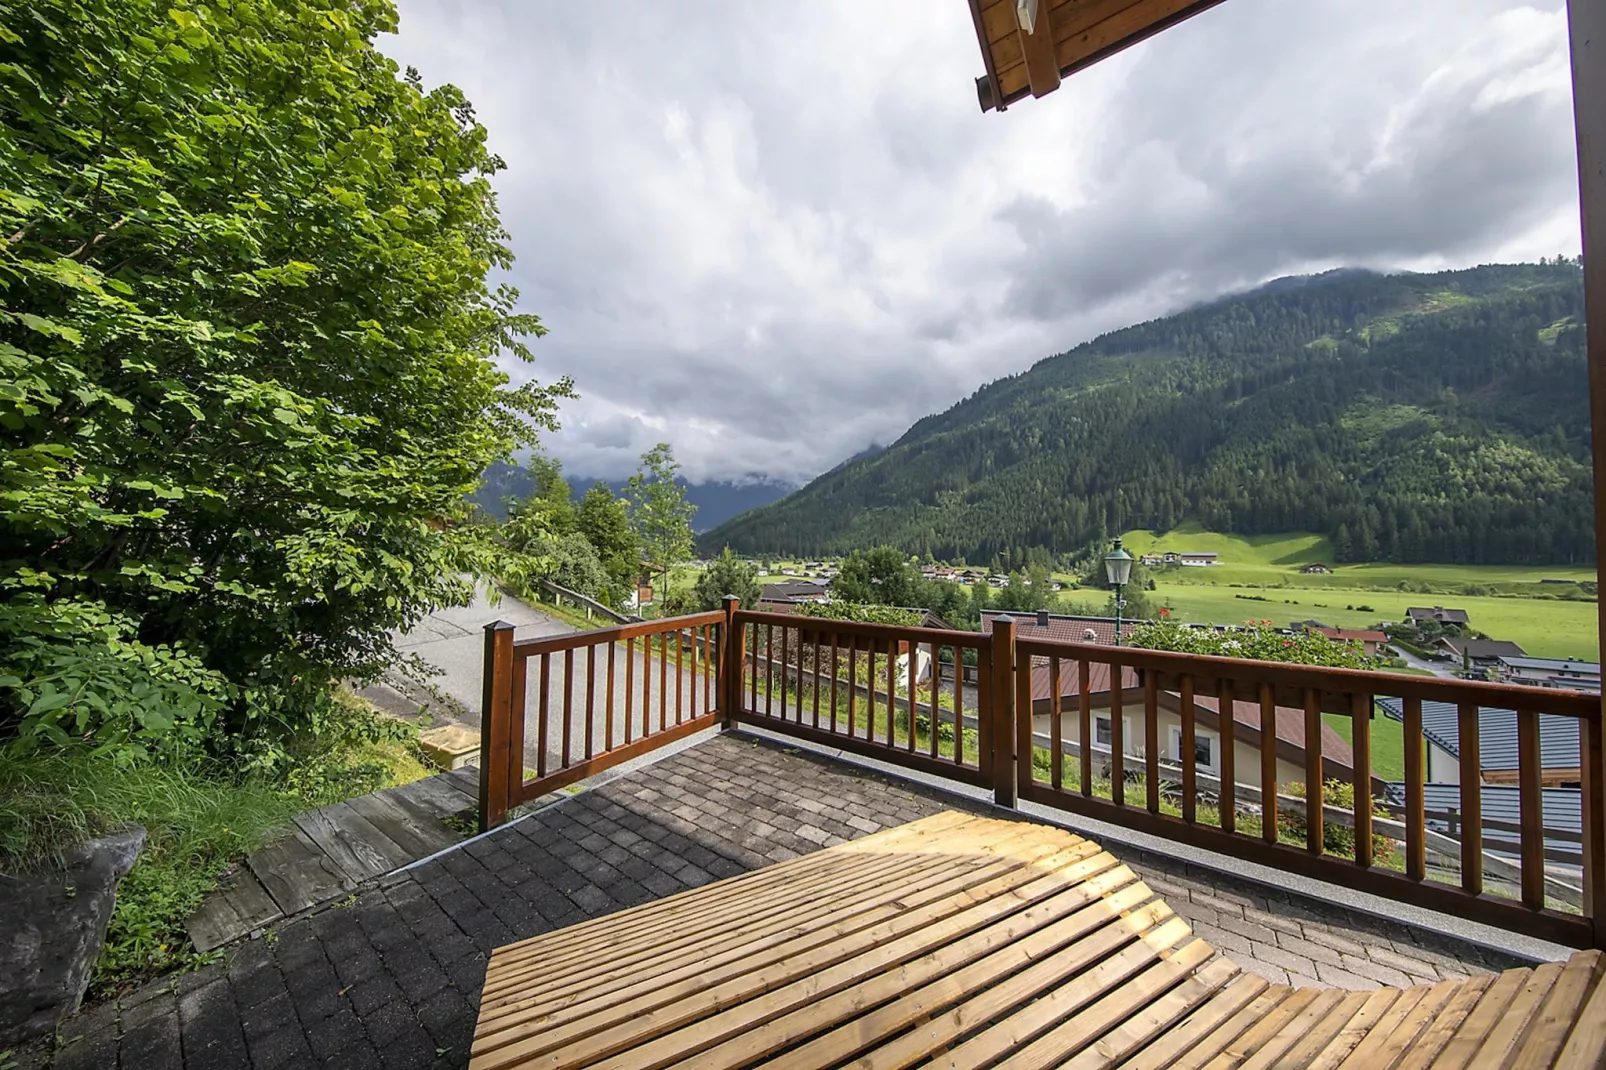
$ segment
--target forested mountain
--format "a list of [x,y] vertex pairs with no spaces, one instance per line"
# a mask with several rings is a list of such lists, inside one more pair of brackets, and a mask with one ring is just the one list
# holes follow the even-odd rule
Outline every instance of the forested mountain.
[[823,554],[886,542],[939,558],[986,561],[1003,551],[1019,561],[1035,546],[1064,553],[1134,526],[1166,530],[1187,519],[1233,534],[1319,531],[1332,537],[1340,559],[1488,563],[1564,563],[1594,560],[1581,272],[1575,263],[1485,266],[1456,272],[1386,275],[1350,270],[1270,283],[1260,289],[1105,335],[984,387],[947,411],[921,420],[887,450],[834,469],[796,493],[708,532],[702,548]]

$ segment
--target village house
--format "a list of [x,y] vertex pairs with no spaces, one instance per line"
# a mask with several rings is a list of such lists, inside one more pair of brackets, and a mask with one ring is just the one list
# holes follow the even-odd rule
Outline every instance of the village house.
[[1406,620],[1416,625],[1431,621],[1443,624],[1466,626],[1469,622],[1469,615],[1465,610],[1435,606],[1430,608],[1420,607],[1408,607],[1406,611]]
[[[1036,658],[1032,668],[1032,704],[1034,731],[1040,738],[1049,736],[1056,707],[1059,712],[1063,753],[1080,756],[1080,707],[1082,684],[1077,663],[1062,661],[1057,700],[1050,663]],[[1278,785],[1305,782],[1307,749],[1304,709],[1278,706],[1275,721]],[[1258,789],[1262,788],[1260,760],[1260,712],[1258,704],[1237,701],[1234,705],[1234,782]],[[1107,763],[1113,741],[1111,666],[1089,662],[1089,693],[1094,755]],[[1136,672],[1122,669],[1121,694],[1123,754],[1134,759],[1146,758],[1145,696]],[[1195,696],[1195,756],[1200,771],[1217,776],[1221,771],[1220,710],[1216,697]],[[1180,763],[1182,731],[1180,695],[1162,690],[1157,697],[1157,739],[1161,749],[1160,760],[1168,764]],[[1323,720],[1320,740],[1324,778],[1353,782],[1353,749]]]
[[806,602],[829,602],[829,592],[827,587],[817,582],[805,580],[792,580],[761,585],[760,601],[780,604]]
[[[1481,781],[1486,784],[1516,784],[1519,761],[1517,714],[1511,709],[1480,707],[1478,711],[1478,752]],[[1432,784],[1456,784],[1461,783],[1459,710],[1455,704],[1429,701],[1422,704],[1422,727],[1426,743],[1425,782]],[[1567,716],[1539,713],[1541,784],[1552,787],[1577,786],[1581,777],[1578,721]],[[1389,717],[1404,723],[1403,702],[1396,697],[1378,698],[1376,707]]]
[[1498,671],[1501,679],[1509,683],[1597,692],[1601,690],[1601,663],[1556,659],[1503,656],[1498,659]]
[[[982,610],[980,618],[980,631],[991,636],[996,618],[1008,615],[1017,622],[1017,635],[1022,638],[1109,645],[1114,643],[1116,622],[1114,618],[1050,613],[1045,610],[1032,613],[1012,613],[1001,610]],[[1122,620],[1120,633],[1126,637],[1140,621]]]
[[1311,563],[1303,566],[1299,570],[1301,574],[1311,575],[1322,574],[1331,574],[1333,570],[1325,564],[1319,563]]
[[1436,649],[1461,665],[1469,671],[1484,672],[1497,668],[1501,659],[1508,657],[1522,658],[1525,654],[1524,648],[1514,642],[1507,641],[1443,637],[1435,645]]
[[1371,630],[1346,629],[1337,627],[1317,626],[1310,629],[1325,636],[1334,642],[1355,642],[1361,644],[1366,656],[1375,656],[1387,646],[1388,636],[1381,631]]

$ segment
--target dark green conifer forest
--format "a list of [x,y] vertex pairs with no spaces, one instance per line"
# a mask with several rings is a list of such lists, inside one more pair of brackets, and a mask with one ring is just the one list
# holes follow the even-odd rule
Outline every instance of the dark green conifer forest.
[[941,559],[1024,560],[1033,549],[1065,554],[1132,527],[1165,530],[1190,519],[1231,534],[1315,531],[1332,537],[1339,560],[1497,564],[1563,564],[1594,560],[1581,268],[1559,258],[1557,263],[1485,266],[1445,273],[1384,275],[1354,270],[1279,280],[1257,290],[1105,335],[984,387],[947,411],[921,420],[889,449],[834,470],[772,505],[742,515],[703,536],[702,546],[815,555],[886,543]]

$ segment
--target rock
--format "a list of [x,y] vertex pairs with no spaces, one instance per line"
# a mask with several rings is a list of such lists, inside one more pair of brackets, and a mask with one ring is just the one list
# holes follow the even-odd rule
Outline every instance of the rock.
[[64,868],[36,875],[14,876],[0,874],[0,960],[0,1051],[53,1030],[60,1020],[77,1011],[102,948],[113,909],[118,881],[131,870],[146,841],[146,830],[137,827],[83,843],[67,853]]

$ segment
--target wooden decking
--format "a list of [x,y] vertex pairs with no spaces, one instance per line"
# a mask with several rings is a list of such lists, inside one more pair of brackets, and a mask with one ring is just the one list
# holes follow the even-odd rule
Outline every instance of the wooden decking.
[[196,950],[207,952],[277,920],[346,894],[363,881],[383,875],[459,842],[465,837],[442,822],[448,818],[472,814],[477,805],[478,769],[468,767],[375,792],[298,815],[289,834],[256,851],[223,880],[186,924]]
[[1258,1067],[1599,1066],[1606,1057],[1606,995],[1599,952],[1583,952],[1565,962],[1413,988],[1360,993],[1273,985],[1241,972],[1193,933],[1133,872],[1093,842],[1048,826],[949,813],[496,950],[489,964],[470,1065],[473,1070],[525,1067],[788,1067],[797,1070],[837,1066],[1106,1067]]

